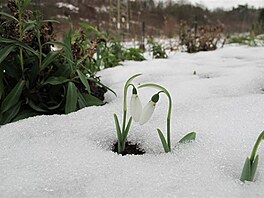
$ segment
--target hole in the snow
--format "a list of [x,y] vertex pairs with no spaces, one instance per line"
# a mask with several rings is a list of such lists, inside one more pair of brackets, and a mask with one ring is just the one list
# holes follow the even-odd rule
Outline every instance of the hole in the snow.
[[[140,148],[139,144],[135,143],[127,142],[125,144],[125,150],[121,153],[118,154],[121,154],[122,156],[127,155],[141,155],[145,154],[145,151],[144,150]],[[118,153],[118,147],[118,142],[114,143],[113,148],[112,146],[112,151]]]

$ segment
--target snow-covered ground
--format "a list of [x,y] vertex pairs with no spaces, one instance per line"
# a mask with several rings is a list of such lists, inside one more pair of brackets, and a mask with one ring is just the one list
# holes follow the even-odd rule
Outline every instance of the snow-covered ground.
[[[108,104],[100,107],[89,107],[68,115],[40,116],[5,125],[0,128],[0,198],[25,197],[29,198],[36,197],[160,197],[259,197],[264,197],[264,148],[262,144],[259,150],[260,160],[255,183],[242,183],[239,179],[246,157],[250,155],[253,146],[258,136],[264,128],[264,47],[255,48],[243,46],[226,46],[216,51],[192,54],[182,53],[170,53],[168,59],[162,60],[149,60],[141,62],[128,61],[121,66],[105,70],[99,73],[103,82],[117,92],[117,97],[110,93],[105,94]],[[156,130],[157,126],[165,132],[167,108],[167,98],[162,94],[153,116],[149,122],[142,126],[133,123],[128,139],[133,142],[140,143],[146,154],[139,156],[121,156],[114,153],[110,149],[116,138],[113,113],[117,113],[120,118],[122,113],[123,87],[124,83],[128,78],[137,73],[144,73],[135,80],[135,84],[151,82],[159,84],[165,87],[170,91],[173,100],[172,123],[172,138],[173,152],[165,155]],[[191,144],[178,145],[177,141],[190,131],[197,131],[197,140]],[[156,91],[156,90],[144,88],[138,92],[144,105]],[[195,70],[197,75],[192,75]]]

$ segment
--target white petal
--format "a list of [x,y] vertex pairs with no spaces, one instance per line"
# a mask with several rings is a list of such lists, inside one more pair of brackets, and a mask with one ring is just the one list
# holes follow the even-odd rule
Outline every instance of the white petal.
[[134,121],[137,122],[139,121],[142,110],[142,105],[140,100],[137,94],[132,94],[131,101],[130,100],[130,105],[131,115]]
[[140,116],[139,124],[142,125],[148,121],[152,115],[154,111],[156,103],[152,102],[154,101],[149,101],[147,105],[146,105],[142,111],[141,118]]

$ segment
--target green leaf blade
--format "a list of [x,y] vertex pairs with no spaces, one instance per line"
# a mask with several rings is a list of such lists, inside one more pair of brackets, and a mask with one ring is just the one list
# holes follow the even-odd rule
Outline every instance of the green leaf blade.
[[56,77],[57,76],[52,76],[48,78],[43,84],[43,85],[48,84],[54,85],[58,85],[66,83],[70,81],[71,80],[62,76]]
[[169,146],[168,145],[162,132],[160,129],[157,129],[159,136],[163,146],[164,150],[166,153],[170,152]]
[[127,136],[132,122],[132,117],[130,117],[128,123],[126,127],[122,138],[122,142],[124,142],[125,144]]
[[0,122],[2,123],[0,124],[6,124],[11,122],[16,116],[18,114],[21,107],[22,102],[21,101],[19,102],[13,106],[3,114],[3,116]]
[[0,12],[0,16],[1,15],[14,20],[17,22],[19,22],[19,20],[13,16],[4,12]]
[[180,143],[188,143],[195,140],[196,138],[196,132],[191,132],[189,133],[182,138],[179,142]]
[[123,144],[122,139],[122,135],[120,126],[117,115],[115,114],[114,113],[114,118],[116,129],[118,140],[118,153],[121,153],[122,152]]
[[56,58],[60,55],[60,51],[52,51],[48,54],[47,55],[43,61],[41,66],[40,71],[44,70],[47,66],[49,66],[52,62],[56,60]]
[[26,82],[25,80],[22,80],[17,83],[17,84],[6,97],[3,101],[3,102],[1,106],[1,112],[3,112],[3,113],[10,109],[13,106],[18,102],[22,93],[24,86]]
[[68,86],[66,98],[65,111],[66,114],[76,111],[77,107],[77,89],[73,82],[68,82]]
[[251,181],[251,162],[249,158],[247,156],[247,158],[244,164],[242,172],[240,179],[242,182],[247,181]]
[[84,94],[86,93],[82,94],[85,99],[87,106],[87,107],[90,106],[100,106],[104,104],[105,104],[105,103],[96,97],[92,95],[88,94]]
[[22,13],[24,13],[28,7],[31,2],[31,0],[24,0],[22,5],[21,8],[20,8]]
[[7,46],[0,50],[0,55],[1,53],[0,60],[0,64],[4,61],[7,56],[16,48],[14,45],[10,45],[8,46]]
[[91,91],[90,86],[88,82],[87,77],[79,70],[77,70],[77,73],[82,83],[85,87],[85,89],[90,95]]

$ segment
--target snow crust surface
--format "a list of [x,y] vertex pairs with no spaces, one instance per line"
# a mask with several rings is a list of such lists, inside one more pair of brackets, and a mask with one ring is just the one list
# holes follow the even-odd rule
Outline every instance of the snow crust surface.
[[[203,52],[192,54],[171,52],[168,59],[161,60],[149,60],[141,62],[128,61],[117,67],[99,72],[102,82],[116,91],[117,97],[110,93],[106,94],[106,105],[98,107],[89,107],[67,115],[38,116],[2,126],[0,130],[0,197],[7,198],[19,197],[23,198],[40,197],[171,197],[264,197],[264,148],[262,144],[259,149],[260,160],[255,183],[243,183],[239,180],[246,157],[250,155],[253,146],[259,134],[264,128],[264,47],[255,48],[242,46],[227,46],[222,49],[211,52]],[[154,113],[149,122],[142,126],[133,123],[128,137],[129,141],[139,143],[147,154],[140,156],[120,156],[110,150],[116,138],[113,116],[116,112],[120,119],[122,114],[123,86],[126,80],[136,73],[144,74],[133,81],[135,85],[152,82],[168,88],[173,100],[173,107],[171,125],[171,140],[173,149],[172,153],[165,154],[155,128],[161,128],[165,133],[168,103],[166,97],[162,95]],[[139,95],[144,105],[148,102],[152,95],[158,91],[151,88],[144,88],[139,90]],[[197,138],[195,142],[181,145],[177,143],[185,134],[192,131],[197,131]]]

